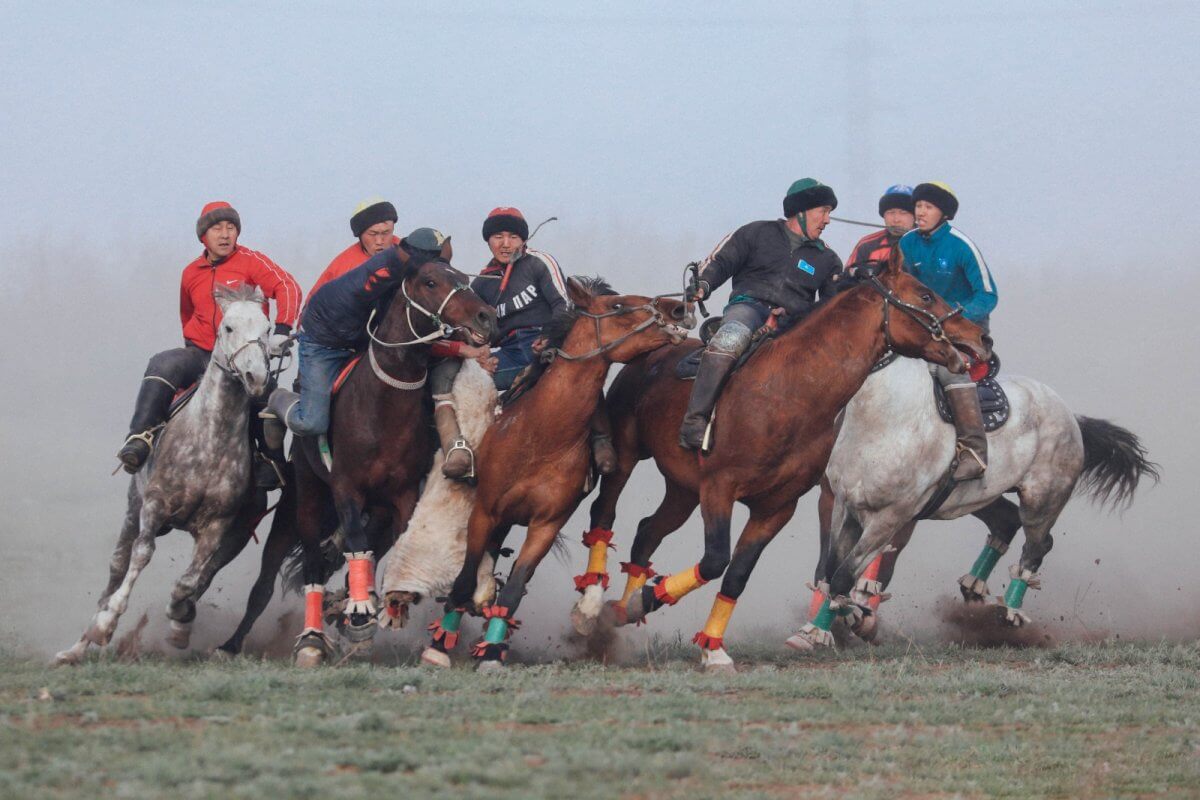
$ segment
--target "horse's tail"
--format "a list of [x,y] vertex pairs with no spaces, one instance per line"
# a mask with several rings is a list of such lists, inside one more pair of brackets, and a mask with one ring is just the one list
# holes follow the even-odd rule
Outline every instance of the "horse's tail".
[[1091,498],[1102,506],[1107,505],[1114,509],[1128,507],[1142,477],[1150,477],[1156,482],[1160,479],[1159,466],[1148,459],[1146,450],[1134,433],[1108,421],[1077,415],[1076,419],[1082,435],[1084,450],[1084,464],[1077,490],[1089,494]]
[[[282,585],[285,593],[290,591],[300,595],[306,582],[304,578],[304,557],[302,545],[298,543],[288,552],[281,569]],[[320,583],[324,585],[346,562],[342,549],[342,538],[339,533],[321,540],[323,573]]]

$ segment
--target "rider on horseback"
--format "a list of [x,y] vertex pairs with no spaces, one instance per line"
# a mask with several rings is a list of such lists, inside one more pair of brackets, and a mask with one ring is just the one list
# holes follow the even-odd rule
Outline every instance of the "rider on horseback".
[[[913,190],[916,228],[903,236],[899,243],[908,271],[951,305],[957,303],[963,307],[965,317],[988,332],[990,314],[997,304],[997,291],[980,251],[968,237],[950,224],[958,209],[957,197],[946,183],[933,182],[920,184]],[[958,466],[953,476],[957,481],[981,478],[987,467],[987,439],[975,384],[968,374],[957,375],[940,366],[932,369],[951,407],[956,430]]]
[[846,267],[847,274],[853,275],[859,266],[874,263],[885,263],[889,260],[892,250],[904,234],[913,229],[915,223],[913,193],[912,187],[905,185],[894,185],[887,188],[879,201],[879,215],[884,219],[885,228],[865,236],[855,245]]
[[336,256],[319,277],[308,294],[309,299],[325,284],[343,275],[386,248],[398,245],[401,241],[393,234],[398,215],[393,203],[380,199],[370,199],[359,204],[350,220],[350,227],[357,241]]
[[[299,342],[300,394],[280,387],[272,392],[266,408],[296,435],[315,436],[326,433],[329,425],[332,387],[343,367],[363,345],[366,338],[366,326],[371,313],[402,281],[408,267],[414,264],[419,265],[439,257],[447,240],[441,233],[431,228],[418,228],[395,247],[387,247],[352,270],[324,285],[310,297],[303,314]],[[407,263],[398,255],[401,248],[407,256]]]
[[[497,207],[490,212],[483,225],[482,234],[493,256],[472,285],[475,294],[497,309],[500,339],[495,361],[466,344],[454,343],[435,349],[434,354],[476,358],[493,373],[497,389],[504,391],[510,388],[519,374],[536,359],[543,328],[556,313],[570,306],[565,280],[555,259],[547,253],[528,249],[529,227],[521,212],[514,207]],[[435,407],[435,421],[446,457],[442,470],[446,476],[459,479],[471,476],[473,452],[461,433],[451,395],[451,389],[461,363],[449,358],[432,369],[430,377]],[[601,408],[593,420],[592,445],[596,462],[605,474],[614,468],[616,459],[606,415]]]
[[725,307],[721,325],[704,350],[680,433],[680,445],[687,449],[699,449],[720,391],[733,366],[750,345],[753,333],[782,310],[789,326],[807,314],[819,295],[826,296],[843,267],[839,257],[819,238],[838,203],[833,190],[815,179],[805,178],[792,183],[783,201],[785,219],[750,222],[722,240],[700,267],[697,283],[688,293],[688,300],[701,300],[731,277],[733,281],[731,302]]
[[[247,285],[261,288],[266,297],[276,300],[277,312],[275,330],[269,341],[269,353],[274,356],[282,355],[290,345],[289,334],[300,308],[301,290],[294,278],[264,255],[239,245],[240,216],[228,203],[219,201],[205,205],[196,224],[196,234],[205,248],[203,253],[184,268],[181,281],[180,310],[185,346],[161,352],[151,358],[142,381],[126,441],[117,456],[127,472],[136,474],[150,454],[155,436],[166,420],[171,402],[176,393],[196,382],[207,368],[221,319],[221,311],[212,294],[218,285]],[[277,468],[264,459],[256,469],[257,484],[266,488],[276,488],[279,483]],[[283,450],[263,443],[266,457],[278,464],[283,462]]]

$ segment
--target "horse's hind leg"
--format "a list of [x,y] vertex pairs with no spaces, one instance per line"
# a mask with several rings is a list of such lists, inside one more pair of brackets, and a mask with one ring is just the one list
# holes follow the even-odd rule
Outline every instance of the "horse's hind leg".
[[[648,614],[666,605],[673,605],[685,595],[723,574],[730,561],[730,532],[732,509],[734,500],[732,492],[728,487],[718,485],[706,488],[700,502],[705,533],[704,556],[691,568],[671,575],[653,585],[646,585],[631,594],[626,604],[626,617],[628,622],[639,622]],[[649,564],[648,556],[635,542],[634,559],[643,558],[645,564]],[[657,547],[661,534],[652,546]],[[639,541],[642,533],[639,529]]]
[[964,601],[970,603],[984,603],[990,597],[987,582],[996,564],[1006,552],[1021,525],[1020,510],[1016,504],[1004,497],[998,497],[994,502],[972,513],[989,528],[989,536],[983,549],[968,573],[963,575],[958,582]]
[[1020,517],[1025,533],[1025,541],[1019,562],[1010,568],[1010,580],[1003,601],[1006,610],[1006,620],[1010,625],[1019,626],[1029,623],[1029,617],[1021,611],[1025,593],[1028,588],[1041,589],[1041,580],[1037,573],[1045,556],[1053,548],[1053,538],[1050,532],[1070,496],[1074,484],[1062,485],[1060,480],[1038,492],[1033,489],[1021,488]]
[[761,515],[752,510],[750,518],[737,543],[721,586],[704,627],[692,640],[702,648],[702,664],[707,671],[730,672],[734,670],[733,662],[723,647],[723,638],[736,603],[746,586],[749,577],[764,549],[791,518],[795,511],[795,502],[785,503],[784,507]]
[[64,664],[77,663],[86,652],[89,644],[104,645],[111,639],[121,615],[126,611],[133,586],[153,555],[156,536],[164,526],[167,516],[160,501],[144,501],[139,514],[138,531],[132,544],[128,568],[118,586],[108,597],[93,617],[92,623],[75,646],[56,655],[56,663]]
[[297,542],[295,526],[295,490],[293,484],[285,486],[263,549],[259,574],[250,592],[245,612],[236,630],[227,641],[218,648],[223,653],[235,655],[241,652],[244,640],[254,624],[270,602],[278,574],[285,559]]
[[489,549],[497,546],[495,541],[497,532],[502,536],[507,534],[509,526],[498,526],[498,521],[486,511],[477,498],[468,521],[467,540],[463,566],[453,584],[445,604],[443,616],[430,626],[432,641],[421,654],[421,662],[438,667],[450,667],[449,653],[454,650],[460,637],[460,629],[462,618],[471,605],[477,588],[479,568]]

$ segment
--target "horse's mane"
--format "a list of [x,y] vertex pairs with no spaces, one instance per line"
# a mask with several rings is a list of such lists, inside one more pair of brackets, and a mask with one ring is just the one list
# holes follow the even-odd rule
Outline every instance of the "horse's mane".
[[213,287],[213,298],[219,302],[231,303],[238,302],[251,302],[260,303],[264,302],[265,298],[260,288],[254,285],[246,283],[238,283],[233,285],[219,284]]
[[[562,346],[574,325],[580,317],[580,309],[573,304],[569,304],[554,314],[550,321],[542,329],[542,335],[546,342],[546,348],[557,348]],[[533,363],[521,377],[516,385],[502,396],[500,402],[501,406],[506,407],[531,389],[538,381],[549,365],[548,361],[540,359]],[[614,296],[618,294],[602,277],[575,276],[571,278],[591,297],[606,296]]]

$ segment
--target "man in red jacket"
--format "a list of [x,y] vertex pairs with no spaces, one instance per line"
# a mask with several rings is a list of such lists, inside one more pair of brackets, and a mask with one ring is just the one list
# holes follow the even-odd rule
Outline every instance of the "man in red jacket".
[[[196,224],[196,232],[205,249],[201,255],[184,268],[181,281],[180,309],[184,346],[160,352],[150,359],[138,395],[128,437],[117,456],[128,473],[137,473],[150,453],[155,435],[166,419],[170,404],[176,392],[196,382],[206,370],[222,313],[213,297],[214,286],[246,284],[259,287],[267,298],[276,300],[276,327],[269,344],[271,355],[281,355],[290,345],[289,334],[300,309],[301,290],[293,277],[264,255],[237,244],[241,224],[239,215],[228,203],[219,201],[205,205]],[[268,463],[265,470],[257,470],[260,484],[278,485],[266,473],[275,471]]]
[[394,235],[394,227],[399,218],[393,203],[380,199],[370,199],[359,204],[350,220],[350,227],[357,241],[336,256],[316,281],[306,297],[311,298],[322,285],[347,273],[386,248],[399,245],[400,239]]
[[859,266],[874,262],[887,262],[900,237],[915,227],[913,188],[906,185],[894,185],[889,187],[880,198],[878,208],[879,214],[883,219],[885,227],[881,230],[863,237],[855,246],[846,268],[848,273],[852,275]]

